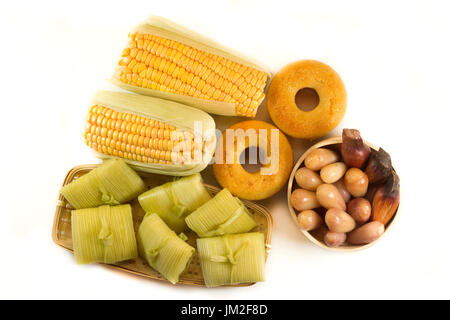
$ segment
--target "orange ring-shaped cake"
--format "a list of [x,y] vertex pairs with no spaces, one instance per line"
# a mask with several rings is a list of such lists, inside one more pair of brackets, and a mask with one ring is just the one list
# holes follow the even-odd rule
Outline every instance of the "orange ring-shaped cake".
[[[267,103],[269,114],[274,123],[284,132],[290,136],[297,138],[312,139],[320,137],[326,134],[336,127],[342,119],[345,113],[347,101],[347,97],[344,84],[339,75],[330,67],[322,62],[311,60],[302,60],[287,65],[275,75],[270,85],[267,96]],[[309,111],[301,110],[296,103],[296,93],[305,88],[310,88],[315,90],[319,98],[319,103],[313,110]]]
[[[232,126],[224,132],[221,139],[219,139],[215,162],[213,166],[214,174],[219,184],[241,199],[254,200],[259,200],[267,198],[278,192],[286,183],[289,177],[293,164],[293,152],[290,144],[287,138],[279,129],[268,123],[261,121],[251,120],[238,123]],[[242,153],[246,148],[256,147],[266,155],[267,162],[256,172],[249,172],[244,169],[239,160]],[[239,138],[239,134],[244,134],[243,139]]]

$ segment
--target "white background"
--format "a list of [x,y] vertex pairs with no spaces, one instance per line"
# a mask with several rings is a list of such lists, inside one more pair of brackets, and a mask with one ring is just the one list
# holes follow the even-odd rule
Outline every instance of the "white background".
[[[0,298],[240,299],[361,298],[450,298],[449,207],[449,153],[448,148],[450,27],[449,10],[444,1],[380,1],[374,2],[350,1],[128,1],[9,1],[2,4],[0,16],[1,49],[0,126],[2,140],[1,147]],[[66,173],[72,166],[97,162],[80,137],[92,94],[98,89],[113,88],[105,82],[111,75],[131,28],[150,14],[161,15],[182,24],[262,62],[275,72],[289,62],[309,57],[330,64],[343,78],[348,92],[348,108],[343,123],[329,135],[339,135],[343,127],[359,128],[365,138],[389,151],[401,179],[402,195],[399,219],[383,240],[368,250],[349,254],[333,253],[314,246],[297,230],[288,214],[284,190],[277,196],[262,203],[271,209],[274,219],[273,248],[266,266],[267,281],[250,287],[209,289],[168,284],[128,275],[96,265],[79,266],[74,263],[73,256],[52,242],[51,229],[58,191]],[[296,159],[314,142],[291,139]],[[210,168],[205,171],[206,180],[215,184]],[[268,120],[264,104],[257,117]],[[224,121],[219,120],[217,125],[223,129]]]

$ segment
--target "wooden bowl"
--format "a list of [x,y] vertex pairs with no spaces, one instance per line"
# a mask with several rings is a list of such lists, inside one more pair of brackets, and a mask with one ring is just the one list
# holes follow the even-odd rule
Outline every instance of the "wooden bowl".
[[[296,186],[295,177],[296,172],[303,164],[304,160],[313,150],[324,147],[336,151],[340,154],[340,146],[342,142],[342,136],[329,138],[319,142],[308,149],[299,159],[296,163],[291,173],[288,183],[287,196],[288,206],[292,219],[302,233],[313,243],[325,249],[337,252],[350,252],[362,250],[372,246],[383,238],[396,220],[398,216],[398,208],[390,222],[385,227],[385,231],[381,237],[374,242],[364,245],[351,245],[345,242],[344,244],[338,247],[328,247],[323,240],[323,237],[326,231],[326,227],[322,227],[316,230],[308,231],[302,230],[298,224],[296,211],[291,204],[291,195]],[[363,142],[377,152],[379,148],[366,141]]]

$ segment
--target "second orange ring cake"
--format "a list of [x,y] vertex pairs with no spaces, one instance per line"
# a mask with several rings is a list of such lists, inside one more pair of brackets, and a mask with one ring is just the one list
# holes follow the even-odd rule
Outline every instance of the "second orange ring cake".
[[[280,190],[286,183],[289,177],[293,164],[293,152],[290,144],[287,138],[279,129],[268,123],[261,121],[251,120],[238,123],[232,126],[223,133],[222,137],[218,142],[218,146],[216,150],[216,160],[213,166],[214,174],[219,184],[241,199],[252,200],[259,200],[269,198]],[[258,172],[249,172],[244,169],[240,162],[240,156],[248,148],[257,148],[260,152],[265,153],[265,162]]]
[[[320,137],[326,134],[336,127],[342,119],[346,110],[347,98],[345,87],[339,75],[330,67],[322,62],[311,60],[303,60],[289,64],[276,74],[271,83],[267,95],[267,105],[270,116],[274,123],[285,133],[295,138],[312,139]],[[296,95],[300,90],[305,88],[309,88],[315,90],[319,99],[318,105],[312,111],[305,111],[300,109],[296,103]]]

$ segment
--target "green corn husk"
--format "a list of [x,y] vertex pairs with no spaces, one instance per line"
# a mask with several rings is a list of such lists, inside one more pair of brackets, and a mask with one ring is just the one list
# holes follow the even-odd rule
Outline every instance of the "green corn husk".
[[189,228],[196,232],[199,237],[207,237],[218,236],[226,234],[242,233],[247,232],[257,226],[255,221],[243,203],[238,198],[233,196],[227,189],[223,189],[212,199],[204,204],[188,216],[187,216],[185,220]]
[[192,212],[212,198],[204,186],[202,178],[200,174],[194,174],[194,175],[182,178],[172,182],[167,183],[149,190],[138,197],[139,202],[142,208],[148,213],[157,213],[171,229],[178,233],[183,232],[186,228],[186,224],[185,219],[186,215]]
[[264,272],[265,262],[265,247],[264,234],[258,232],[241,234],[227,235],[219,237],[197,239],[197,247],[199,254],[202,271],[205,282],[208,287],[227,285],[233,285],[243,283],[259,282],[265,280]]
[[115,263],[121,261],[137,258],[138,254],[135,234],[133,225],[131,205],[127,204],[118,206],[103,206],[96,208],[90,208],[75,210],[72,211],[72,230],[73,246],[75,259],[78,264],[85,264],[99,262],[109,264]]
[[168,280],[175,285],[179,280],[179,276],[186,270],[190,263],[194,254],[195,249],[186,243],[181,237],[185,239],[184,235],[177,236],[164,222],[156,213],[151,214],[146,214],[139,228],[137,237],[139,253],[149,264],[152,267],[164,276]]
[[145,191],[146,187],[143,181],[136,172],[132,169],[123,161],[119,159],[111,159],[106,161],[101,165],[78,179],[63,187],[60,192],[75,209],[90,208],[102,205],[114,205],[128,202],[140,194]]

